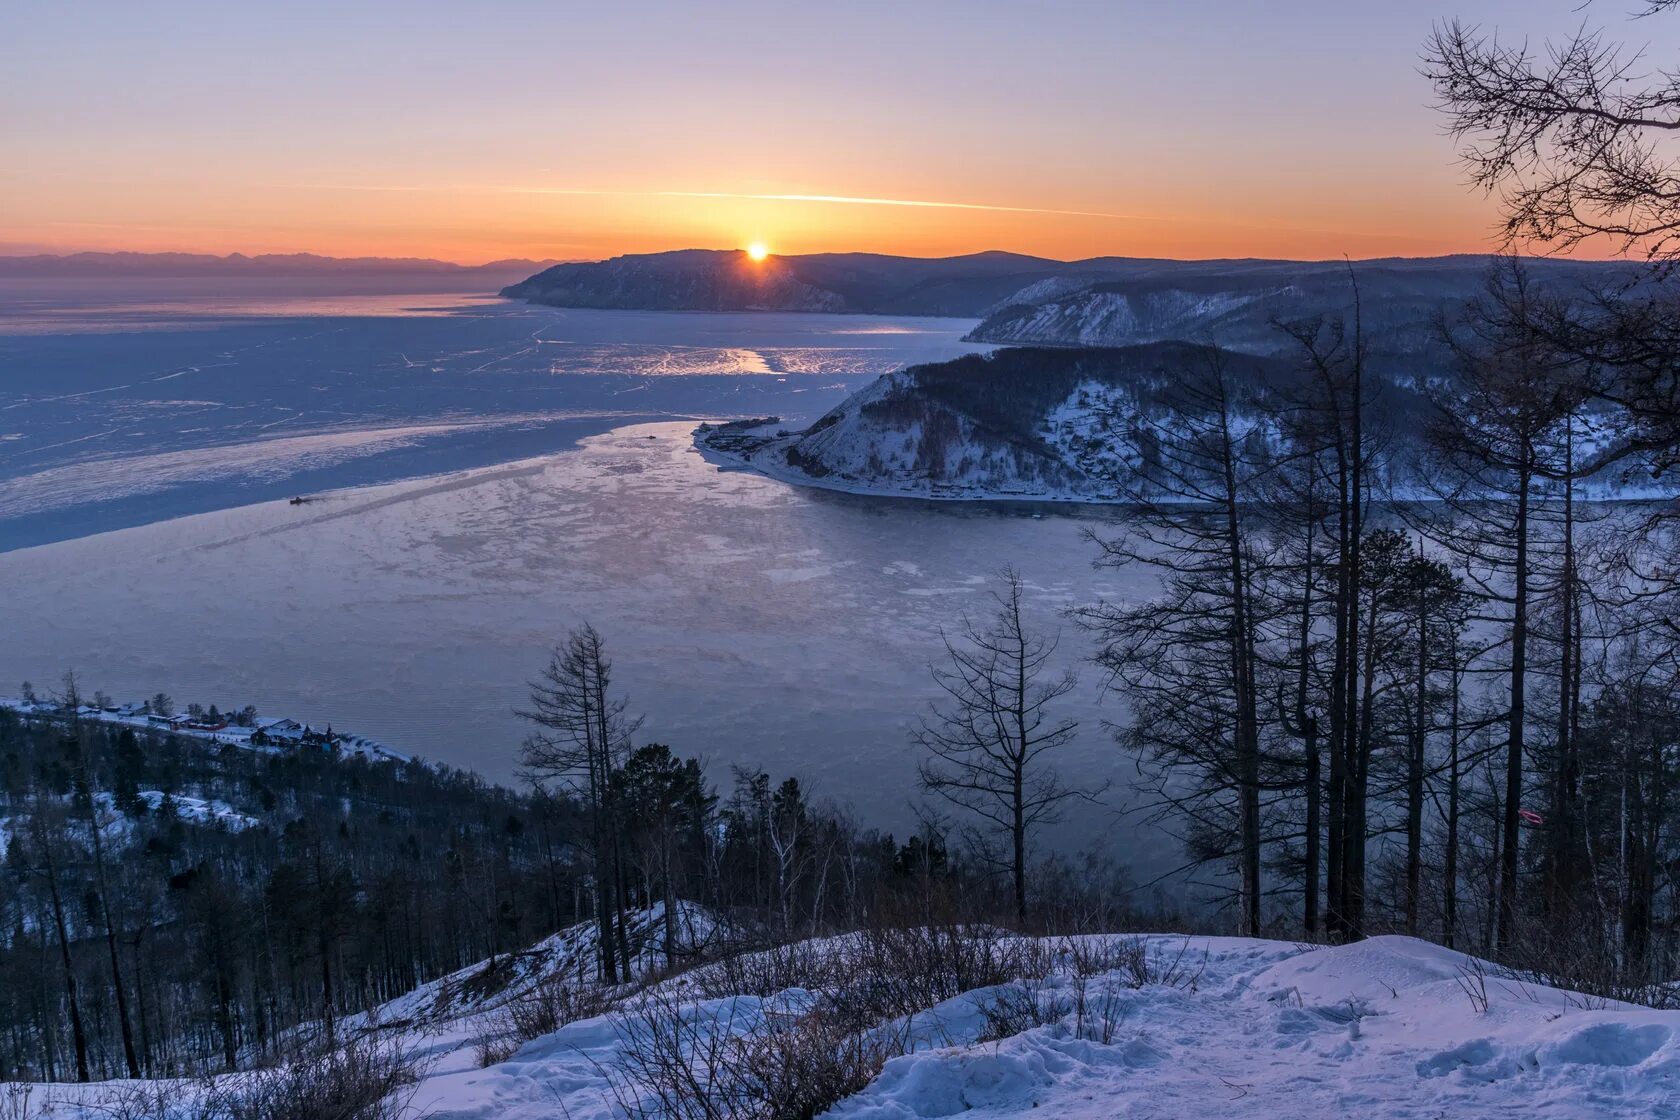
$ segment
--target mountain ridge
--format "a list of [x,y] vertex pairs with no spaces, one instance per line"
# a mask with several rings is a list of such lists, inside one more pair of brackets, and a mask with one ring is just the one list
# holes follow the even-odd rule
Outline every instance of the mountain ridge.
[[502,274],[549,267],[558,262],[511,257],[474,265],[422,257],[338,257],[311,253],[267,254],[216,254],[175,252],[91,251],[63,254],[0,255],[0,277],[97,277],[142,276],[174,277],[212,275],[273,276],[433,273],[452,277],[479,274]]
[[[1426,315],[1433,306],[1461,300],[1478,289],[1492,256],[1468,254],[1429,258],[1375,258],[1365,261],[1293,261],[1264,258],[1184,260],[1098,256],[1069,262],[995,250],[950,257],[917,258],[865,253],[826,253],[770,257],[756,262],[739,250],[687,249],[655,254],[627,254],[596,262],[556,264],[503,289],[501,295],[549,306],[645,310],[786,311],[945,316],[982,319],[970,336],[975,341],[1056,345],[1124,345],[1185,335],[1155,332],[1146,337],[1119,331],[1083,331],[1069,321],[1087,317],[1075,305],[1120,296],[1182,290],[1191,293],[1253,293],[1260,290],[1299,291],[1299,300],[1271,300],[1285,313],[1315,312],[1352,289],[1349,275],[1404,295]],[[1540,258],[1532,266],[1545,276],[1584,282],[1615,275],[1628,266],[1608,262],[1559,261]],[[1021,324],[1033,308],[1061,308],[1061,314],[1027,328]]]

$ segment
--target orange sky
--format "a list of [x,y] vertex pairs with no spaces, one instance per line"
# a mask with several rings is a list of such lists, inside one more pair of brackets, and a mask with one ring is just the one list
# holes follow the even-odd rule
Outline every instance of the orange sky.
[[1347,203],[1327,198],[1307,214],[1290,198],[1150,198],[1145,192],[1065,198],[1036,193],[949,196],[851,195],[850,190],[892,190],[893,183],[840,184],[846,201],[744,197],[750,195],[805,193],[804,183],[756,182],[736,192],[704,179],[675,193],[661,188],[582,194],[572,188],[447,186],[283,186],[230,180],[210,194],[199,184],[161,182],[119,190],[100,184],[64,182],[33,205],[7,207],[14,218],[0,222],[0,242],[51,250],[94,249],[273,252],[315,251],[335,255],[418,255],[474,262],[508,256],[583,258],[684,247],[736,247],[761,239],[779,253],[857,250],[931,256],[998,248],[1062,258],[1115,254],[1176,257],[1249,256],[1323,257],[1431,254],[1486,249],[1491,207],[1456,191],[1436,194],[1432,207],[1393,197]]
[[[144,4],[0,6],[0,252],[111,249],[431,256],[472,262],[507,256],[581,258],[682,247],[735,247],[760,239],[778,253],[862,250],[926,256],[1000,248],[1069,259],[1094,255],[1360,257],[1488,250],[1497,207],[1467,190],[1415,65],[1435,8],[1300,0],[1269,5],[1217,0],[1190,6],[1160,0],[824,6],[761,3],[580,5],[513,0],[470,7],[433,0],[231,5],[200,0],[159,0]],[[1462,0],[1452,13],[1544,34],[1581,19],[1573,0]]]

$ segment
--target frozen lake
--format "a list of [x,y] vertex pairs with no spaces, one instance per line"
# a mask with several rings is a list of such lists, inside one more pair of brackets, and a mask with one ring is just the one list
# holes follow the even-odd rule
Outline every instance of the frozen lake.
[[[1023,570],[1037,621],[1054,627],[1060,608],[1129,589],[1090,567],[1089,512],[878,500],[807,490],[707,463],[691,445],[692,415],[813,415],[880,370],[962,352],[961,323],[829,316],[651,315],[547,311],[495,304],[447,314],[327,316],[136,331],[10,335],[3,345],[56,356],[65,391],[79,340],[101,356],[91,405],[46,400],[47,375],[7,368],[1,425],[41,454],[0,459],[0,531],[58,526],[57,539],[0,553],[0,690],[28,678],[45,685],[73,666],[86,684],[126,699],[165,689],[182,701],[237,703],[354,729],[415,753],[508,780],[524,730],[512,713],[550,644],[585,617],[606,634],[633,711],[647,714],[642,737],[706,758],[719,782],[738,764],[801,777],[818,793],[852,803],[864,820],[903,830],[915,790],[909,728],[932,694],[926,663],[939,652],[939,628],[984,605],[989,576],[1005,562]],[[188,335],[223,351],[242,341],[292,357],[240,359],[220,375],[194,369],[193,398],[249,427],[286,408],[338,414],[321,445],[268,457],[272,436],[199,444],[202,435],[130,418],[138,437],[108,431],[160,393],[139,371],[192,365]],[[1123,780],[1130,771],[1102,728],[1094,673],[1087,672],[1071,707],[1085,725],[1064,761],[1071,773]],[[1104,843],[1152,865],[1161,851],[1127,852],[1132,830],[1089,810],[1060,833],[1069,844]],[[71,535],[71,515],[96,518],[102,509],[124,509],[138,524],[95,535]],[[303,479],[340,487],[304,505],[253,499],[265,485],[321,493]],[[31,416],[83,435],[70,455],[43,447]],[[530,447],[512,416],[553,413]],[[434,432],[371,439],[367,433],[453,425],[480,438]],[[637,409],[602,408],[610,393],[634,387]],[[204,512],[150,516],[184,494]],[[1072,662],[1085,652],[1084,637],[1064,627],[1063,651]],[[75,485],[43,485],[41,472],[67,471]],[[324,435],[300,422],[294,440]]]
[[642,418],[775,414],[812,418],[882,371],[978,349],[958,341],[969,321],[846,316],[565,311],[459,294],[320,296],[243,293],[210,297],[149,290],[123,297],[98,287],[63,285],[47,290],[0,281],[0,551],[253,501],[505,462],[571,446],[580,435]]

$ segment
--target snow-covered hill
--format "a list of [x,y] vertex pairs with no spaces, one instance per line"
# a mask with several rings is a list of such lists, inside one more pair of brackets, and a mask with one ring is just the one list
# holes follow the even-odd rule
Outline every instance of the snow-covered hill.
[[[1484,290],[1488,258],[1463,256],[1431,259],[1346,262],[1178,262],[1176,267],[1102,276],[1063,275],[1033,282],[987,310],[986,317],[968,336],[971,341],[1030,346],[1127,346],[1172,339],[1209,342],[1228,349],[1257,354],[1284,354],[1294,345],[1275,322],[1352,313],[1357,295],[1373,361],[1393,374],[1438,349],[1437,318]],[[1541,285],[1572,292],[1617,275],[1618,265],[1546,260],[1530,262],[1529,271]]]
[[[1010,349],[890,373],[861,389],[802,432],[788,432],[775,424],[706,426],[696,434],[701,449],[721,462],[743,465],[786,481],[847,491],[958,500],[1113,501],[1124,491],[1115,480],[1128,469],[1114,428],[1132,407],[1154,408],[1166,389],[1191,369],[1205,369],[1210,349],[1176,341],[1119,349],[1068,350]],[[1276,359],[1225,353],[1226,371],[1245,392],[1266,392],[1294,376],[1290,366]]]
[[[1411,1120],[1464,1117],[1663,1118],[1680,1109],[1680,1014],[1618,1005],[1489,975],[1487,965],[1415,939],[1384,937],[1345,947],[1313,948],[1280,942],[1155,936],[1144,942],[1162,974],[1175,961],[1178,974],[1141,987],[1128,969],[1089,978],[1083,1020],[1074,1006],[1078,982],[1062,944],[1059,969],[1040,982],[1010,983],[967,991],[894,1026],[913,1052],[891,1059],[867,1087],[824,1114],[839,1120],[906,1120],[962,1114],[988,1118],[1240,1117]],[[441,1120],[529,1120],[561,1114],[574,1119],[620,1117],[613,1074],[623,1060],[629,1011],[570,1024],[488,1070],[440,1069],[422,1084],[413,1104]],[[812,993],[793,991],[684,1000],[681,1009],[719,1029],[746,1036],[766,1017],[797,1015]],[[999,1039],[998,1007],[1024,999],[1038,1003],[1041,1023]],[[843,940],[819,947],[844,953]]]
[[1016,345],[1124,346],[1170,339],[1193,338],[1212,334],[1238,312],[1268,299],[1279,302],[1289,289],[1240,289],[1200,292],[1174,288],[1130,291],[1111,287],[1072,287],[1065,283],[1045,282],[1019,293],[1015,300],[999,308],[968,336],[971,340]]
[[[785,482],[853,493],[946,500],[1111,503],[1135,499],[1141,475],[1159,479],[1161,470],[1139,471],[1157,434],[1136,427],[1187,428],[1174,420],[1187,408],[1206,409],[1183,385],[1205,375],[1216,360],[1229,387],[1233,427],[1250,452],[1283,445],[1277,417],[1289,414],[1301,390],[1304,366],[1286,359],[1174,341],[1124,347],[1009,348],[891,372],[864,387],[800,432],[771,419],[701,425],[694,434],[699,451],[723,466],[748,468]],[[1435,493],[1409,473],[1435,411],[1422,378],[1385,376],[1380,382],[1381,415],[1392,473],[1388,494],[1428,499]],[[1576,497],[1590,502],[1672,499],[1675,487],[1614,465],[1577,484]],[[1618,417],[1608,409],[1585,410],[1575,423],[1576,455],[1583,458],[1618,440]]]
[[[737,967],[711,966],[654,984],[603,1013],[568,1023],[484,1069],[467,1032],[410,1018],[400,1029],[433,1057],[410,1102],[412,1113],[440,1120],[617,1120],[638,1104],[656,1115],[661,1073],[646,1061],[655,1024],[711,1093],[741,1092],[736,1101],[689,1099],[685,1116],[766,1115],[753,1096],[763,1087],[723,1072],[763,1051],[783,1057],[802,1039],[822,1038],[865,1070],[854,1089],[820,1112],[834,1120],[915,1120],[964,1114],[991,1120],[1230,1117],[1300,1120],[1482,1120],[1488,1118],[1668,1120],[1680,1110],[1680,1013],[1613,1003],[1505,976],[1483,962],[1412,938],[1380,937],[1343,947],[1317,947],[1274,941],[1168,935],[1026,939],[993,933],[965,950],[1013,973],[839,1035],[807,1031],[821,1010],[876,999],[878,988],[910,982],[870,965],[870,939],[863,934],[808,942]],[[33,1091],[31,1116],[91,1120],[117,1087],[58,1087]],[[574,930],[549,946],[555,961],[586,946]],[[414,1001],[439,1012],[439,1002],[421,992]],[[766,977],[803,981],[780,987]]]
[[[380,1006],[374,1013],[351,1022],[353,1029],[376,1025],[381,1030],[425,1031],[460,1024],[496,1010],[530,993],[538,984],[555,980],[588,986],[593,985],[599,945],[598,926],[587,921],[563,930],[526,949],[477,963],[440,978]],[[652,975],[667,966],[665,911],[662,903],[626,916],[626,931],[638,976]],[[716,918],[700,907],[679,902],[675,919],[677,957],[686,960],[716,949],[721,932]]]

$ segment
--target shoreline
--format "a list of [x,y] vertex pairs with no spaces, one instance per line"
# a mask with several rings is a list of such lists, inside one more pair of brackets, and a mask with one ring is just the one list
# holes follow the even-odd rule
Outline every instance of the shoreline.
[[[943,492],[883,488],[860,480],[831,481],[773,461],[776,451],[787,448],[804,433],[790,430],[785,435],[753,434],[769,428],[786,428],[777,418],[756,425],[705,421],[693,433],[694,447],[701,457],[721,470],[749,472],[769,480],[805,489],[877,501],[922,502],[944,507],[998,508],[1044,506],[1058,513],[1079,511],[1091,516],[1120,517],[1139,503],[1124,499],[1105,499],[1065,493],[1007,493],[962,489]],[[1607,496],[1586,492],[1590,479],[1575,499],[1586,505],[1665,505],[1680,497],[1680,489],[1624,488],[1633,491]],[[1370,499],[1376,506],[1427,505],[1433,498],[1388,494]],[[717,437],[721,434],[735,445],[722,445]]]
[[[1092,513],[1114,513],[1131,507],[1134,503],[1118,499],[1107,500],[1083,495],[1021,492],[1007,493],[967,490],[949,492],[885,489],[857,480],[833,481],[783,466],[762,462],[761,455],[768,455],[797,439],[802,432],[789,432],[784,436],[769,435],[759,438],[749,447],[721,447],[714,437],[723,431],[739,437],[743,443],[752,438],[753,427],[730,426],[735,422],[701,422],[712,426],[696,428],[693,437],[695,449],[706,461],[725,471],[747,471],[783,484],[867,499],[928,502],[948,506],[970,505],[996,507],[1047,505],[1062,510],[1082,509]],[[757,428],[783,427],[779,420],[770,420]]]

